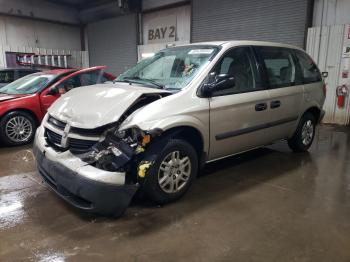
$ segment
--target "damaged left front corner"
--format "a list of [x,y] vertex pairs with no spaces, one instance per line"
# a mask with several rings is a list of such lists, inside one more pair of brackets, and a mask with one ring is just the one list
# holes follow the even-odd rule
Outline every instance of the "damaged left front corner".
[[[94,145],[90,151],[78,155],[83,161],[100,169],[113,172],[118,171],[129,172],[133,167],[132,165],[139,161],[132,161],[137,159],[137,157],[146,151],[153,138],[160,135],[163,132],[159,129],[155,129],[148,132],[137,129],[136,128],[122,131],[119,131],[115,128],[106,133],[105,138],[100,142]],[[140,172],[141,176],[146,173],[147,167],[148,169],[151,162],[147,163],[141,162],[143,165]],[[136,171],[139,172],[139,166]],[[136,170],[135,166],[133,170]]]
[[146,161],[142,161],[138,167],[138,177],[143,178],[145,178],[147,172],[151,166],[152,164],[152,162]]

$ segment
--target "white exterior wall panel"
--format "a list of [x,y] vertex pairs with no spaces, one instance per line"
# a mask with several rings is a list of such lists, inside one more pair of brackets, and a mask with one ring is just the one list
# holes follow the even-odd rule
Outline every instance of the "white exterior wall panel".
[[54,1],[32,0],[0,0],[0,14],[11,16],[26,17],[32,19],[38,19],[57,22],[64,23],[79,25],[78,10],[65,5],[62,5]]
[[315,0],[314,4],[313,27],[324,25],[346,24],[350,24],[350,15],[349,17],[350,9],[350,1],[346,0]]
[[[190,42],[190,35],[191,25],[190,27],[191,19],[191,7],[188,5],[183,6],[154,12],[143,14],[142,19],[143,44],[148,44],[148,31],[152,25],[154,26],[159,20],[166,24],[167,19],[173,18],[175,19],[174,23],[176,27],[176,37],[175,41],[184,42]],[[161,23],[157,25],[161,27],[163,26]],[[173,21],[170,22],[173,23]]]
[[14,46],[23,46],[37,48],[60,49],[81,50],[80,29],[78,26],[72,26],[50,22],[6,16],[0,16],[0,40],[3,45]]
[[69,66],[76,67],[81,67],[88,66],[88,61],[82,57],[86,57],[86,52],[81,52],[80,28],[77,26],[73,26],[50,22],[46,22],[38,20],[21,18],[17,17],[3,16],[0,15],[0,67],[6,67],[6,52],[16,52],[33,53],[43,55],[47,54],[64,55],[71,55],[70,57]]
[[337,101],[336,88],[339,86],[344,84],[350,87],[350,76],[343,78],[341,73],[345,70],[349,71],[350,63],[350,58],[345,57],[344,51],[346,47],[350,47],[350,39],[348,39],[348,35],[349,25],[332,25],[334,26],[313,27],[308,30],[307,47],[307,51],[318,65],[321,71],[325,71],[328,72],[328,76],[325,80],[327,91],[324,109],[326,112],[323,122],[328,123],[345,125],[349,125],[350,109],[349,95],[346,96],[344,108],[338,108]]

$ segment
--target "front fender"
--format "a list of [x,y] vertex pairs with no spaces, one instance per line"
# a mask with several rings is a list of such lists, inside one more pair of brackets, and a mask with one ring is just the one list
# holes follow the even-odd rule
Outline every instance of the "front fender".
[[197,118],[192,116],[184,115],[173,115],[175,116],[170,116],[162,119],[149,121],[136,122],[132,121],[124,123],[120,126],[120,130],[128,129],[133,127],[137,127],[144,131],[148,131],[156,129],[161,129],[163,132],[177,127],[190,127],[194,128],[202,135],[204,150],[206,152],[208,152],[209,146],[209,126],[205,124]]

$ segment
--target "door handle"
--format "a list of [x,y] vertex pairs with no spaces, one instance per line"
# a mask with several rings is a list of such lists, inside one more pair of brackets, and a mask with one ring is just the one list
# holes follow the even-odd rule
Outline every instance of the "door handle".
[[258,103],[260,104],[256,104],[255,107],[255,111],[262,111],[267,109],[267,104],[265,103]]
[[281,106],[281,102],[278,100],[274,100],[276,101],[271,101],[270,106],[271,109],[277,108]]

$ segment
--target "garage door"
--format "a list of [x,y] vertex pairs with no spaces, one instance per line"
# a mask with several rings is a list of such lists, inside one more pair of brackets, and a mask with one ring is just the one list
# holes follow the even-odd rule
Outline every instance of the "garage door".
[[119,75],[121,73],[127,68],[135,64],[137,60],[137,48],[136,15],[127,15],[96,22],[88,25],[87,28],[90,62],[90,66],[99,65],[107,65],[109,68],[109,72]]
[[303,47],[306,33],[307,17],[309,1],[305,0],[296,0],[292,1],[288,0],[220,0],[216,1],[208,0],[193,0],[192,39],[193,42],[220,40],[256,40],[280,42],[291,44]]

